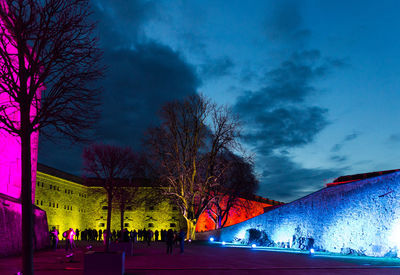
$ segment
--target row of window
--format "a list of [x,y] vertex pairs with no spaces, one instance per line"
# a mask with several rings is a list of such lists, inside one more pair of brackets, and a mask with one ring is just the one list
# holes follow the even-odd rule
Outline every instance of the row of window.
[[58,202],[57,204],[53,202],[54,203],[49,202],[49,207],[58,208]]
[[[50,190],[60,191],[60,187],[50,184],[49,187]],[[66,189],[64,190],[66,194],[71,194],[71,195],[73,194],[73,190]],[[37,184],[38,187],[44,187],[44,183],[38,181]],[[82,193],[79,193],[79,197],[86,198],[87,198],[87,195]]]
[[[150,211],[154,211],[155,209],[155,207],[153,206],[147,207],[147,210]],[[133,210],[132,206],[127,206],[126,209],[126,211],[131,211]],[[106,206],[102,206],[102,210],[106,210],[109,208]],[[177,211],[178,209],[175,205],[172,209],[173,211]]]
[[56,186],[50,185],[50,190],[52,190],[52,189],[56,191],[60,191],[60,188]]
[[72,206],[66,205],[64,205],[64,209],[67,210],[73,211],[72,210]]

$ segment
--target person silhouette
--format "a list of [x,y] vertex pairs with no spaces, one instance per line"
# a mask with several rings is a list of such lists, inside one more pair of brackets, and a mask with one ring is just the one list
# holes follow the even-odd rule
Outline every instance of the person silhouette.
[[172,254],[172,251],[174,239],[174,234],[171,228],[167,231],[166,238],[167,250],[167,254]]

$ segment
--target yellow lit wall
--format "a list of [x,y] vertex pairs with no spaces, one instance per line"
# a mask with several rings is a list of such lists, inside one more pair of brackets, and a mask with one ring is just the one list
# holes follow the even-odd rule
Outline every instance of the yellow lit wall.
[[[38,170],[35,199],[35,204],[39,207],[46,211],[50,230],[54,225],[61,233],[70,228],[82,230],[87,229],[100,229],[104,230],[106,228],[107,208],[106,193],[102,188],[96,187],[88,187],[79,183],[40,171]],[[125,212],[124,226],[130,230],[143,228],[155,230],[168,229],[170,228],[178,230],[186,225],[184,219],[175,206],[166,201],[153,206],[146,204],[145,202],[141,205]],[[114,208],[112,215],[111,229],[120,230],[120,211]],[[152,192],[152,187],[140,187],[138,196],[143,196],[148,192]]]

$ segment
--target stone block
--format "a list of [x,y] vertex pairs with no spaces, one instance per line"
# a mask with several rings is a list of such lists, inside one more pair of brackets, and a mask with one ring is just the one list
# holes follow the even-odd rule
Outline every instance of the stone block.
[[84,254],[84,275],[123,275],[125,268],[125,252],[121,251],[117,252],[108,252],[110,253],[103,252],[99,252],[91,251]]

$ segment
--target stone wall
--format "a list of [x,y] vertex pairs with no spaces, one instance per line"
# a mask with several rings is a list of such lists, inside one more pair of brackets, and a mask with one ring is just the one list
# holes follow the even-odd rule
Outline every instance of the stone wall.
[[400,247],[400,172],[390,174],[322,189],[305,197],[239,224],[222,229],[220,239],[222,241],[248,243],[249,235],[249,229],[255,229],[262,233],[260,239],[254,240],[276,246],[288,246],[306,249],[308,244],[319,250],[349,254],[349,253],[373,256],[396,256],[397,252]]
[[[2,195],[0,197],[0,240],[2,240],[0,247],[0,256],[15,255],[21,253],[22,245],[21,222],[21,205],[16,199]],[[49,237],[46,213],[42,210],[36,207],[34,209],[34,238],[33,242],[35,246],[35,249],[41,249],[49,246]]]
[[201,232],[196,232],[196,241],[208,241],[212,237],[217,241],[219,240],[220,236],[221,229],[216,229],[218,230],[213,230]]

